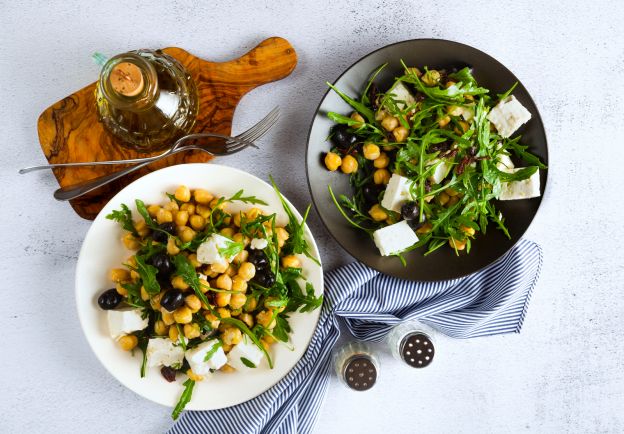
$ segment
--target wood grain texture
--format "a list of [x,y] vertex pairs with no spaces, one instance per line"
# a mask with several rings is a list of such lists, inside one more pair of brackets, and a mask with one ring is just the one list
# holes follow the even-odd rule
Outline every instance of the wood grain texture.
[[[209,62],[196,57],[182,49],[173,47],[162,50],[182,63],[194,79],[199,92],[199,113],[193,132],[212,132],[229,135],[235,109],[242,96],[256,87],[288,76],[297,64],[296,52],[289,42],[279,37],[274,37],[266,40],[239,58],[223,63]],[[98,121],[95,94],[95,82],[54,104],[43,112],[38,119],[38,133],[42,149],[49,163],[59,163],[136,158],[148,155],[123,147]],[[195,151],[171,156],[75,200],[70,202],[74,210],[84,219],[94,219],[111,197],[132,181],[154,170],[174,164],[209,161],[210,157],[206,154]],[[53,169],[60,186],[66,186],[98,177],[119,170],[122,166],[94,166]]]

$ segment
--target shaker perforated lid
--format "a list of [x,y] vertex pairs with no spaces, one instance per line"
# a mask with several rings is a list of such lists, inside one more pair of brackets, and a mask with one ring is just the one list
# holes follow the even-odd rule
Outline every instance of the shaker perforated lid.
[[373,387],[377,378],[377,369],[371,358],[365,355],[355,355],[346,361],[344,368],[344,379],[347,385],[351,388],[358,391],[364,391]]
[[416,368],[422,368],[428,366],[433,360],[435,349],[430,337],[422,333],[417,332],[406,335],[401,342],[400,347],[400,354],[403,360],[409,365]]

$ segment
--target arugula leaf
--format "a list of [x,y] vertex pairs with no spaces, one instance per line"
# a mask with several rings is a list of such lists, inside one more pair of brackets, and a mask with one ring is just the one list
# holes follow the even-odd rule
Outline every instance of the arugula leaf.
[[240,357],[241,362],[246,366],[250,368],[256,368],[256,365],[248,359],[244,357]]
[[291,295],[288,304],[287,311],[294,311],[298,310],[301,312],[309,312],[321,307],[323,300],[323,296],[316,297],[313,285],[306,281],[305,290],[305,295],[297,282],[293,281],[289,288],[291,291]]
[[346,103],[350,105],[358,112],[366,118],[370,124],[375,123],[374,115],[373,111],[364,104],[353,99],[339,90],[334,86],[330,82],[325,83],[340,96]]
[[206,362],[210,360],[222,346],[222,342],[220,341],[218,341],[218,342],[211,347],[211,348],[206,354],[204,358],[205,363]]
[[152,265],[146,264],[143,257],[139,255],[136,255],[135,258],[137,266],[136,271],[139,273],[143,286],[148,294],[153,295],[160,293],[160,285],[157,278],[158,269]]
[[231,240],[228,240],[225,247],[221,248],[221,247],[216,248],[221,256],[227,258],[231,258],[235,256],[242,251],[245,247],[243,243],[235,242]]
[[472,73],[471,69],[467,67],[465,67],[460,70],[454,73],[452,73],[448,75],[451,79],[465,83],[471,83],[475,85],[476,85],[476,81],[473,76]]
[[170,200],[171,201],[175,202],[179,205],[177,206],[181,206],[184,202],[181,201],[176,198],[175,195],[167,192],[166,195]]
[[358,121],[346,116],[339,114],[335,112],[331,112],[327,113],[328,118],[329,118],[333,121],[340,124],[344,124],[351,127],[356,126],[358,126],[362,123]]
[[148,226],[153,229],[158,227],[158,226],[153,220],[149,214],[147,210],[147,208],[142,200],[136,198],[135,202],[137,209],[139,213],[143,218]]
[[199,278],[195,269],[186,256],[180,254],[173,256],[173,261],[176,268],[176,274],[182,277],[185,282],[191,287],[204,306],[206,306],[215,315],[216,311],[210,307],[210,304],[204,293],[201,290],[201,285]]
[[229,317],[230,318],[221,318],[221,323],[232,325],[238,328],[249,337],[256,346],[263,352],[267,359],[270,368],[273,369],[273,363],[271,358],[269,354],[257,337],[247,326],[245,323],[237,319]]
[[145,377],[147,361],[147,347],[149,340],[149,336],[145,335],[147,334],[142,334],[139,338],[138,346],[139,348],[142,352],[142,362],[140,372],[140,376],[141,378]]
[[371,104],[371,101],[369,101],[368,93],[371,86],[378,75],[388,64],[387,62],[378,67],[371,75],[365,88],[360,99],[361,103],[367,106]]
[[243,197],[244,191],[241,189],[231,197],[227,199],[223,200],[226,202],[241,201],[240,202],[253,204],[268,205],[266,202],[253,196],[249,196]]
[[132,218],[132,214],[128,206],[122,203],[121,206],[121,210],[114,210],[106,216],[107,219],[115,221],[121,223],[123,229],[132,233],[133,235],[138,236],[138,234],[134,226],[134,223]]
[[291,331],[291,328],[288,322],[288,317],[284,314],[276,316],[276,325],[272,331],[272,335],[277,339],[283,342],[288,342],[289,338],[288,336]]
[[499,101],[504,99],[508,97],[518,85],[518,82],[515,82],[509,90],[502,94],[497,94]]
[[528,166],[530,167],[523,168],[515,172],[511,173],[501,171],[496,168],[492,168],[497,174],[499,178],[502,182],[506,182],[519,181],[527,179],[533,175],[538,170],[538,166]]
[[195,381],[191,380],[192,379],[187,379],[183,384],[185,388],[181,395],[181,396],[172,413],[173,420],[176,420],[184,409],[186,405],[190,402],[195,384]]
[[548,167],[541,162],[539,158],[529,152],[527,152],[528,146],[522,145],[519,142],[519,137],[513,138],[515,139],[508,140],[503,143],[503,148],[511,148],[511,149],[517,157],[532,165],[538,166],[541,169],[545,169]]

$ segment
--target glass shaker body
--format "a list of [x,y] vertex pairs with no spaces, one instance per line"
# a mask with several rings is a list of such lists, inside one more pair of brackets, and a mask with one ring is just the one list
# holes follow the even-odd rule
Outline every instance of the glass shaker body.
[[364,391],[373,387],[377,380],[379,371],[379,362],[368,344],[357,342],[352,342],[343,346],[336,351],[333,356],[333,361],[336,374],[343,384],[352,389],[358,391]]
[[389,347],[392,354],[397,360],[401,361],[414,368],[424,368],[432,363],[435,355],[435,347],[434,342],[430,335],[427,331],[427,327],[416,321],[409,321],[398,325],[387,335],[386,342]]

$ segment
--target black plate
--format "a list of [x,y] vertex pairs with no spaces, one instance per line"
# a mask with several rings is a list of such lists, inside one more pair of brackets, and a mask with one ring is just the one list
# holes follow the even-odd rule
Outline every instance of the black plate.
[[[325,115],[329,110],[349,115],[352,109],[333,92],[328,91],[320,103],[309,131],[306,162],[309,187],[317,211],[326,227],[339,244],[356,259],[381,272],[401,278],[418,281],[437,281],[461,277],[472,273],[488,265],[506,253],[523,235],[532,221],[541,203],[541,198],[499,202],[495,205],[503,214],[512,239],[508,239],[491,223],[486,235],[478,234],[472,245],[471,254],[461,253],[458,257],[451,248],[441,248],[426,257],[422,248],[405,255],[406,267],[395,257],[382,257],[369,235],[350,226],[336,208],[328,192],[328,185],[332,185],[333,193],[353,196],[348,177],[340,172],[330,172],[324,167],[323,156],[331,147],[326,140],[332,123]],[[376,80],[382,90],[390,86],[394,77],[402,74],[401,59],[409,66],[443,68],[471,66],[478,84],[489,89],[491,95],[505,92],[518,80],[513,73],[492,57],[472,47],[452,41],[429,39],[419,39],[396,43],[377,50],[359,60],[343,73],[334,84],[340,89],[352,97],[359,97],[371,72],[384,63],[390,63]],[[548,164],[547,141],[542,121],[537,108],[525,87],[520,82],[513,93],[532,115],[532,119],[515,134],[522,134],[521,143],[529,145],[529,150]],[[547,170],[540,170],[542,196],[546,185]]]

